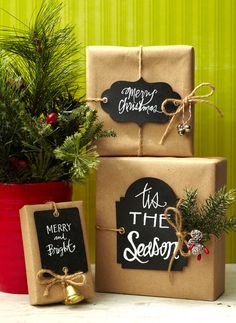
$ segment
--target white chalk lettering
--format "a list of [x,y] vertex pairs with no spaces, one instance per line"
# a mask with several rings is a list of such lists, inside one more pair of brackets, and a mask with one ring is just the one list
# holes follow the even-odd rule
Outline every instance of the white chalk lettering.
[[136,195],[135,198],[139,197],[140,195],[142,198],[142,205],[144,209],[146,208],[150,209],[152,207],[156,208],[161,207],[163,207],[162,208],[167,206],[167,202],[163,202],[163,204],[160,203],[159,198],[159,192],[155,192],[153,196],[151,196],[152,187],[149,187],[148,189],[148,183],[146,183],[144,187],[143,191]]
[[50,244],[46,245],[46,249],[49,256],[58,255],[61,257],[63,257],[65,253],[73,253],[75,251],[76,247],[76,245],[72,243],[71,242],[69,238],[67,241],[63,241],[62,245],[60,246],[55,246],[52,244]]
[[[168,223],[164,215],[165,214],[160,214],[159,217],[159,228],[164,228],[162,229],[166,228],[169,229],[169,226],[167,225],[164,225],[163,222],[164,221],[168,224]],[[167,216],[170,217],[169,213]]]
[[129,214],[132,215],[133,215],[133,225],[137,224],[136,223],[136,215],[141,215],[142,213],[143,212],[138,212],[130,211]]
[[151,112],[154,113],[163,113],[157,105],[153,105],[149,104],[153,101],[154,96],[159,92],[155,89],[150,92],[147,90],[142,90],[135,88],[129,87],[121,89],[121,94],[125,96],[124,98],[119,101],[118,108],[119,114],[123,114],[123,113],[132,111],[145,112],[148,114]]
[[[130,244],[130,247],[125,248],[123,254],[124,259],[129,262],[137,261],[142,264],[147,263],[151,260],[149,259],[155,257],[160,257],[166,260],[172,255],[177,244],[177,242],[165,241],[160,244],[160,238],[156,237],[146,245],[143,243],[136,243],[139,238],[139,233],[136,231],[132,231],[128,234],[127,238]],[[178,254],[175,258],[176,259],[180,258]],[[146,258],[149,257],[148,261],[144,258]]]
[[48,235],[52,233],[58,233],[65,232],[69,232],[71,228],[71,223],[61,223],[63,224],[58,224],[48,225],[46,226],[46,230]]

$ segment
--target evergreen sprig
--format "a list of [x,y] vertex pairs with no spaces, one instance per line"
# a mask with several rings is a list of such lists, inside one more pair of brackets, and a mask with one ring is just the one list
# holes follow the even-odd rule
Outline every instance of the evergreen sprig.
[[189,232],[194,229],[200,230],[204,235],[204,243],[210,239],[210,235],[214,235],[219,239],[223,233],[232,230],[236,230],[236,217],[232,217],[228,218],[225,215],[227,209],[235,202],[236,196],[236,190],[230,190],[227,192],[225,186],[217,192],[213,195],[209,196],[201,207],[198,207],[197,202],[197,190],[189,189],[185,190],[185,196],[181,202],[179,206],[182,215],[183,223],[183,227],[184,231]]
[[[61,16],[62,4],[55,0],[44,0],[33,22],[28,26],[22,22],[22,28],[6,27],[1,29],[0,44],[0,176],[0,183],[21,183],[68,180],[77,181],[82,180],[87,177],[90,172],[97,167],[98,159],[95,143],[99,138],[116,135],[110,130],[104,130],[103,123],[97,120],[97,112],[86,106],[78,92],[78,80],[83,71],[80,55],[81,45],[76,42],[73,27],[69,26],[61,27]],[[53,114],[53,120],[47,120]]]
[[43,2],[33,24],[24,29],[10,28],[4,29],[0,42],[2,51],[2,55],[7,57],[9,67],[15,75],[21,79],[25,88],[24,95],[24,99],[27,109],[34,115],[39,116],[42,112],[46,114],[54,110],[60,109],[57,104],[59,97],[63,97],[68,91],[74,93],[77,89],[78,85],[77,81],[78,73],[82,64],[78,58],[78,53],[81,47],[76,41],[72,27],[68,26],[60,29],[60,13],[62,8],[62,4],[58,4],[58,1],[52,0]]

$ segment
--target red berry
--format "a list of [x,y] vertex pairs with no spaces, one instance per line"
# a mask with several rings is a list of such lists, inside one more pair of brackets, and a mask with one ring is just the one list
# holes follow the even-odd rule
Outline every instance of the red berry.
[[58,118],[57,113],[53,112],[51,113],[48,115],[47,115],[46,119],[46,123],[48,124],[52,124],[56,123],[57,119]]
[[205,254],[209,254],[209,249],[206,247],[204,247],[204,250]]
[[200,261],[201,259],[201,254],[197,255],[197,260]]
[[191,251],[195,245],[194,243],[192,244],[188,247],[188,251],[189,249]]
[[17,168],[23,168],[27,167],[27,162],[25,160],[17,159],[10,159],[9,164],[10,162],[10,167],[14,169]]

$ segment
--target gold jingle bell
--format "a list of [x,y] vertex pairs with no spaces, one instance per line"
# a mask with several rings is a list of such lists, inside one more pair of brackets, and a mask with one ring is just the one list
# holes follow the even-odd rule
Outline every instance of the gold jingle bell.
[[77,292],[76,291],[74,287],[70,285],[67,285],[66,288],[65,292],[66,296],[64,304],[65,303],[67,305],[72,305],[80,302],[84,300],[84,296],[80,294]]

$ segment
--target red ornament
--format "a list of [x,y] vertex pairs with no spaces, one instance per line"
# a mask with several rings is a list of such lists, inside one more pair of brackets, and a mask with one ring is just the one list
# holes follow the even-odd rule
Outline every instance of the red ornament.
[[204,250],[205,254],[209,254],[209,249],[206,247],[204,247]]
[[9,164],[10,162],[10,167],[14,169],[19,168],[26,168],[27,166],[27,162],[25,160],[19,159],[10,159]]
[[200,261],[201,259],[201,254],[197,255],[197,260]]
[[49,114],[48,114],[46,118],[46,123],[49,124],[53,124],[57,122],[57,117],[58,119],[57,113],[53,112]]
[[191,251],[195,245],[194,243],[192,244],[188,247],[188,251],[189,249]]

